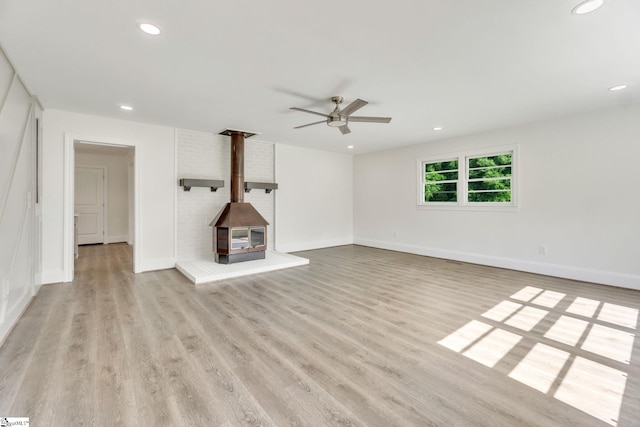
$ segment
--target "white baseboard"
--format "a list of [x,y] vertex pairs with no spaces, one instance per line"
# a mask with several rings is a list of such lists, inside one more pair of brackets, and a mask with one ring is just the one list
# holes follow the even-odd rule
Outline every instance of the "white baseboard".
[[10,318],[8,319],[4,319],[4,321],[0,327],[0,348],[4,343],[4,342],[11,332],[26,310],[39,291],[39,287],[38,286],[33,294],[23,299],[26,301],[19,305],[22,307],[15,313],[11,313]]
[[[141,260],[138,271],[134,271],[134,273],[139,273],[149,271],[161,270],[166,269],[170,269],[175,267],[176,259],[174,258],[166,258],[164,259]],[[64,282],[64,274],[63,270],[51,270],[42,272],[42,284],[47,284]]]
[[64,281],[64,272],[61,268],[60,270],[50,270],[46,271],[46,270],[42,272],[41,280],[41,284],[59,283]]
[[176,263],[176,258],[163,258],[165,259],[160,259],[140,260],[139,267],[138,271],[134,271],[134,273],[139,273],[148,271],[152,271],[168,269],[174,268]]
[[640,290],[640,275],[637,275],[569,266],[545,263],[479,254],[431,248],[367,239],[355,238],[354,243],[359,245],[391,250],[427,256],[509,269],[576,280],[626,288]]
[[116,243],[128,242],[128,236],[126,235],[122,235],[124,236],[107,236],[105,240],[105,244]]
[[286,253],[302,251],[324,248],[330,247],[339,246],[349,245],[354,243],[353,239],[338,239],[336,240],[330,240],[313,242],[309,242],[297,243],[285,245],[276,244],[277,248],[276,250],[280,252],[286,252]]

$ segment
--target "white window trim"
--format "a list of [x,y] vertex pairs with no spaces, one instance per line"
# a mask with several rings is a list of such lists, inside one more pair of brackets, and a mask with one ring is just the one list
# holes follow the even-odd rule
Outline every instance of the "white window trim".
[[[482,149],[476,149],[467,151],[417,158],[417,209],[438,210],[463,210],[513,212],[519,210],[519,165],[518,144],[505,146],[493,147]],[[467,202],[467,158],[472,157],[488,157],[512,151],[511,202],[507,203],[485,202]],[[424,179],[423,164],[454,160],[458,158],[458,199],[457,203],[445,202],[424,202]]]

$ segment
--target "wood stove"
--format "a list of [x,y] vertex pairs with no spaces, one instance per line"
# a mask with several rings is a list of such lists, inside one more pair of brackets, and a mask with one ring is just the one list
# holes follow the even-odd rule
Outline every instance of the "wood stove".
[[213,250],[215,254],[215,261],[222,264],[228,264],[265,258],[265,253],[267,245],[267,227],[268,223],[252,205],[244,202],[244,139],[255,134],[249,132],[226,129],[219,134],[231,136],[231,200],[217,215],[210,224],[213,228]]

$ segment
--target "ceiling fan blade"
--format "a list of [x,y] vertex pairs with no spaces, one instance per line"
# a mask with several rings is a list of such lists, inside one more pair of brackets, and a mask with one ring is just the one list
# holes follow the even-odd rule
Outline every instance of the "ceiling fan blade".
[[349,129],[348,125],[344,125],[339,127],[340,130],[343,135],[351,133],[350,129]]
[[349,123],[350,122],[363,122],[384,123],[388,123],[392,120],[391,119],[390,117],[376,117],[356,116],[352,116],[348,118]]
[[322,116],[327,118],[330,116],[326,114],[313,111],[300,108],[296,107],[291,107],[290,109],[309,113]]
[[344,116],[348,116],[356,111],[361,108],[368,104],[368,102],[360,99],[357,99],[351,103],[343,109],[342,108],[341,115]]
[[299,126],[292,128],[295,129],[303,128],[305,127],[314,125],[322,123],[326,123],[326,120],[322,120],[322,121],[315,122]]

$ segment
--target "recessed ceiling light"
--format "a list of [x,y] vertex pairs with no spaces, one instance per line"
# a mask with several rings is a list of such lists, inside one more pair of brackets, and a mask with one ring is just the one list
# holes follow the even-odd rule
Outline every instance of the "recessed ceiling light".
[[355,148],[354,147],[353,145],[350,145],[346,148],[351,149]]
[[575,6],[571,13],[575,14],[580,15],[589,13],[594,11],[599,8],[604,4],[604,0],[586,0]]
[[627,88],[629,86],[627,85],[619,85],[612,87],[607,90],[611,91],[619,91]]
[[134,108],[128,105],[120,105],[120,109],[127,111],[132,111],[133,109]]
[[155,36],[161,34],[161,29],[157,26],[153,24],[146,22],[139,22],[138,25],[139,29],[145,33],[150,35],[154,35]]
[[442,127],[434,127],[433,130],[435,131],[439,131],[443,129]]

